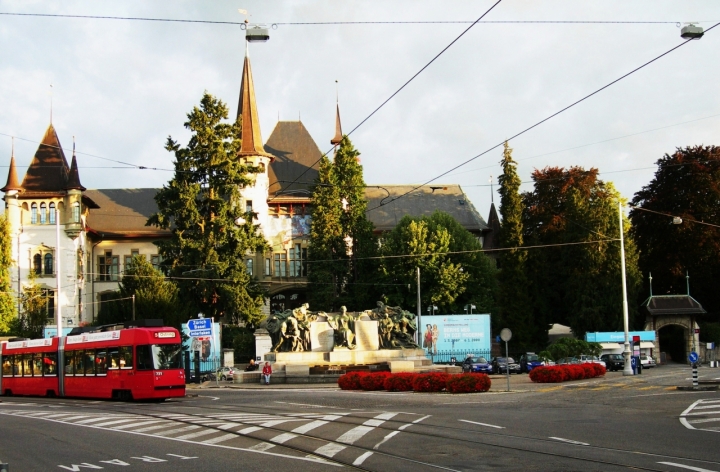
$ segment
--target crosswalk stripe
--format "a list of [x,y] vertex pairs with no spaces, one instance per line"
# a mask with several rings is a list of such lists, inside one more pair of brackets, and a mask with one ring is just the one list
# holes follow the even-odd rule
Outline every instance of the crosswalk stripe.
[[285,423],[289,422],[306,421],[303,419],[284,419],[282,420],[276,420],[264,422],[260,424],[260,426],[265,427],[272,427]]
[[298,436],[296,434],[288,433],[283,433],[270,439],[271,442],[281,444],[286,442]]
[[210,429],[206,430],[204,430],[197,432],[184,435],[174,438],[175,439],[185,439],[185,440],[203,436],[215,433],[217,433],[217,431]]
[[329,423],[327,421],[318,420],[311,422],[296,428],[292,430],[293,433],[304,434],[312,430],[322,426]]
[[194,430],[200,428],[200,426],[192,425],[190,426],[189,426],[162,431],[153,434],[159,436],[164,436],[177,433]]
[[358,457],[353,463],[353,465],[358,466],[362,464],[366,459],[372,455],[373,455],[373,452],[368,451]]
[[136,420],[134,419],[122,419],[120,420],[116,420],[95,424],[92,426],[101,427],[110,426],[116,424],[126,423],[133,422]]
[[264,428],[256,427],[250,427],[237,431],[239,434],[246,435],[259,430],[261,430]]
[[213,438],[203,441],[201,441],[201,443],[206,444],[215,444],[226,441],[230,439],[236,438],[238,437],[234,434],[227,434],[225,435]]
[[336,441],[341,443],[352,444],[366,434],[376,428],[370,426],[360,425],[348,431],[339,437]]
[[347,448],[345,446],[334,443],[329,443],[315,450],[315,453],[327,457],[334,457],[338,453]]
[[137,423],[133,423],[115,426],[114,425],[113,429],[121,429],[119,430],[125,429],[153,424],[159,423],[160,422],[165,420],[152,420],[150,421],[145,421]]
[[155,430],[168,427],[172,425],[172,423],[164,422],[166,423],[164,423],[160,425],[150,426],[133,431],[138,433],[142,432],[146,432]]
[[254,451],[263,452],[274,447],[275,447],[275,445],[268,443],[264,442],[248,448],[249,449]]

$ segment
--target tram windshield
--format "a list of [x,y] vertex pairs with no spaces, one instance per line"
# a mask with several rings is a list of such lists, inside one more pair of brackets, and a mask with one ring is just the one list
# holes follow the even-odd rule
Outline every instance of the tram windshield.
[[155,345],[147,346],[151,348],[153,363],[153,368],[157,370],[176,369],[181,368],[182,352],[182,348],[180,344],[164,344],[160,345]]

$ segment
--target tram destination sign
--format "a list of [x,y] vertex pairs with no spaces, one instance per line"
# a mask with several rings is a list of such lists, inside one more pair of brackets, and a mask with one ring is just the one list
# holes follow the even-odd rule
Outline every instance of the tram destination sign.
[[204,318],[202,319],[192,319],[187,321],[187,327],[189,331],[188,335],[191,337],[197,337],[212,336],[212,318]]

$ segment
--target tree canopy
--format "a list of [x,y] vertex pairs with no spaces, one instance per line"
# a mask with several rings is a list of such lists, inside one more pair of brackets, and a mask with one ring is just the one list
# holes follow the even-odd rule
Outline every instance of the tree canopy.
[[10,225],[6,215],[0,213],[0,333],[8,332],[12,321],[17,318],[17,306],[16,301],[12,294],[11,279],[10,272],[13,261],[11,251],[12,243],[10,231]]
[[[640,251],[639,265],[645,278],[641,299],[649,295],[647,275],[652,274],[652,286],[654,294],[686,294],[686,273],[690,276],[691,295],[699,301],[708,313],[708,319],[716,319],[720,309],[720,293],[717,289],[720,278],[720,228],[712,225],[720,225],[720,146],[695,146],[677,150],[671,155],[666,154],[656,162],[658,167],[653,180],[634,195],[630,217],[633,224],[632,233]],[[672,216],[682,218],[682,224],[672,224]]]
[[192,134],[187,146],[182,146],[169,136],[165,148],[174,154],[174,177],[155,196],[159,211],[150,217],[147,224],[171,230],[171,238],[155,241],[163,258],[163,268],[175,278],[179,290],[181,303],[195,315],[199,313],[230,323],[239,321],[256,322],[261,318],[261,307],[264,301],[264,293],[248,272],[244,261],[246,253],[266,250],[267,243],[253,221],[253,214],[247,214],[242,201],[241,190],[253,182],[251,174],[260,170],[237,158],[240,142],[240,123],[227,123],[228,109],[224,103],[206,92],[199,105],[190,112],[184,125]]

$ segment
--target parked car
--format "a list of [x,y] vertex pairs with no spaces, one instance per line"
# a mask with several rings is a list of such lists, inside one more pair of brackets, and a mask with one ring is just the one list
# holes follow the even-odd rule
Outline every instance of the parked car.
[[550,365],[544,361],[539,358],[538,355],[533,352],[528,352],[523,354],[520,358],[519,362],[521,369],[521,373],[529,373],[533,368],[546,365]]
[[463,372],[475,372],[482,373],[491,374],[493,370],[492,365],[483,357],[474,358],[471,356],[466,358],[462,365]]
[[598,356],[585,355],[581,355],[579,359],[580,364],[581,363],[596,363],[602,365],[603,367],[607,367],[605,362],[597,357]]
[[520,364],[516,363],[513,358],[497,357],[492,360],[493,373],[507,373],[509,368],[509,373],[513,373],[517,374],[521,373]]
[[564,357],[566,358],[561,358],[556,361],[556,365],[558,365],[579,364],[580,362],[577,358],[573,357]]
[[234,368],[226,366],[216,371],[215,375],[221,380],[233,380],[234,374]]
[[612,371],[624,370],[624,357],[620,354],[604,354],[599,358],[605,362],[607,370]]
[[640,358],[642,367],[645,368],[655,367],[656,366],[656,362],[652,356],[643,355],[642,354]]

